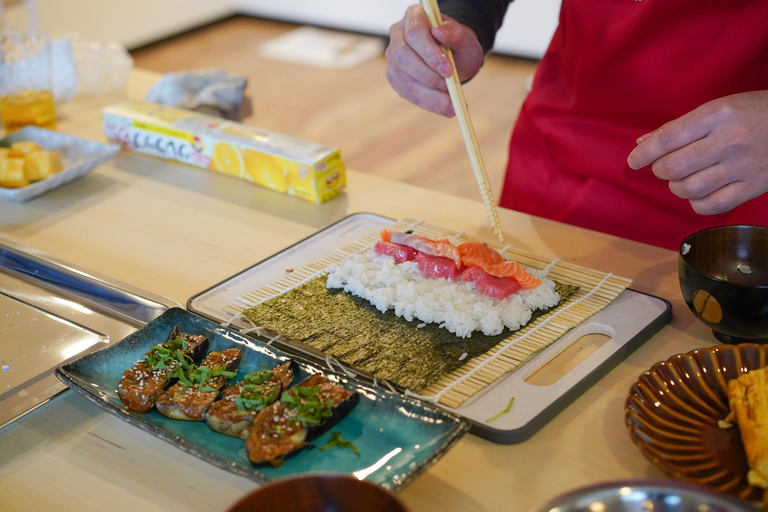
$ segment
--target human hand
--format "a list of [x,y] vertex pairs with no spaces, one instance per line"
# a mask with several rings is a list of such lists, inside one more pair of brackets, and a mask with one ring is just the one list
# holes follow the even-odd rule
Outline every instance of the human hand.
[[469,28],[446,16],[443,17],[443,24],[433,29],[420,4],[413,4],[406,10],[405,17],[390,27],[390,43],[385,53],[387,61],[387,77],[394,90],[403,98],[429,111],[451,118],[454,112],[445,81],[452,73],[452,68],[449,58],[440,45],[444,45],[451,48],[459,78],[463,81],[474,76],[483,64],[484,53],[475,33]]
[[638,169],[651,165],[652,171],[658,178],[668,180],[670,190],[677,196],[688,199],[694,211],[705,216],[724,213],[768,191],[768,91],[757,91],[732,95],[708,102],[687,114],[637,139],[638,146],[630,153],[627,161],[631,168]]

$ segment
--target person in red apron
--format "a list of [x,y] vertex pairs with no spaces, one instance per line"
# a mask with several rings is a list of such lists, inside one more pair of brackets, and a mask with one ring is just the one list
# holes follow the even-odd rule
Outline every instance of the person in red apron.
[[[706,227],[733,224],[768,224],[768,90],[768,3],[764,0],[563,0],[558,28],[536,72],[533,87],[522,108],[510,142],[508,166],[500,206],[676,250],[687,236]],[[454,115],[443,81],[451,72],[450,62],[438,44],[451,46],[461,80],[469,80],[479,69],[505,14],[508,0],[446,0],[439,5],[447,20],[440,28],[431,28],[420,6],[411,6],[403,19],[391,27],[387,77],[396,91],[411,102],[444,116]]]

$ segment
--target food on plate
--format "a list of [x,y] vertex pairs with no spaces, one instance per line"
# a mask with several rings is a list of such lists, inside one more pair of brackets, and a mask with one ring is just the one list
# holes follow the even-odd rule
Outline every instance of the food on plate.
[[255,418],[246,442],[246,447],[250,461],[255,465],[269,464],[275,467],[280,466],[286,458],[297,453],[308,446],[310,441],[324,432],[348,414],[359,403],[359,393],[346,390],[343,386],[329,382],[322,374],[313,374],[302,382],[283,393],[280,399],[260,412]]
[[211,404],[206,414],[206,422],[214,431],[227,435],[246,439],[254,419],[259,412],[279,399],[281,392],[290,386],[297,371],[295,362],[289,361],[276,366],[270,370],[263,370],[245,375],[242,381],[236,382],[224,390],[220,399]]
[[335,446],[353,451],[358,457],[361,453],[360,450],[352,443],[341,436],[341,431],[334,431],[331,433],[331,437],[329,441],[326,445],[320,446],[317,448],[321,451],[325,451]]
[[45,151],[38,144],[28,141],[19,141],[12,143],[11,148],[0,148],[0,186],[10,188],[17,188],[26,186],[30,183],[44,179],[62,170],[62,164],[60,156],[55,151]]
[[156,406],[159,412],[168,417],[174,419],[192,421],[201,421],[208,408],[218,396],[220,391],[228,384],[229,379],[234,378],[242,356],[241,349],[232,348],[219,352],[213,351],[207,354],[201,365],[187,373],[183,370],[178,373],[178,381],[174,384],[156,400]]
[[129,410],[140,413],[146,413],[154,406],[157,399],[178,377],[180,373],[202,359],[208,349],[209,341],[206,336],[182,333],[177,325],[172,331],[165,342],[154,346],[138,361],[124,373],[118,386],[118,396]]
[[42,150],[41,146],[33,142],[29,141],[16,141],[11,144],[10,151],[10,156],[23,158],[31,154]]
[[0,186],[8,188],[17,188],[26,186],[30,183],[25,172],[25,161],[21,158],[6,157],[1,159],[0,160]]
[[394,310],[396,315],[410,321],[416,319],[426,323],[434,323],[462,338],[471,336],[473,332],[479,331],[488,336],[499,335],[504,329],[517,330],[531,320],[534,311],[552,308],[561,301],[553,280],[548,279],[545,271],[527,269],[484,244],[472,242],[455,245],[446,239],[434,240],[406,233],[384,231],[382,238],[371,250],[355,254],[329,269],[327,287],[340,289],[365,299],[380,311]]
[[40,181],[61,171],[63,167],[59,155],[54,152],[41,150],[30,154],[26,158],[26,166],[25,170],[30,181]]
[[731,411],[721,426],[729,426],[730,422],[735,421],[738,425],[750,469],[747,476],[750,485],[768,488],[768,368],[760,368],[752,371],[728,382],[728,398]]

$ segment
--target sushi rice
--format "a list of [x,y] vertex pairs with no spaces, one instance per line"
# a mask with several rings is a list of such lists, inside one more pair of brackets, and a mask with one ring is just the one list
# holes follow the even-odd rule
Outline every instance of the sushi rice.
[[517,330],[529,321],[534,310],[551,308],[559,303],[559,295],[555,290],[555,283],[546,277],[547,271],[525,268],[530,274],[541,279],[543,284],[531,290],[521,290],[501,300],[485,296],[476,291],[474,282],[429,278],[425,278],[414,261],[397,264],[392,257],[377,254],[371,249],[365,252],[356,254],[329,268],[327,282],[328,289],[341,289],[366,300],[383,313],[392,308],[397,316],[409,321],[418,320],[428,323],[435,323],[462,338],[470,337],[475,330],[489,336],[500,334],[505,327],[511,330]]

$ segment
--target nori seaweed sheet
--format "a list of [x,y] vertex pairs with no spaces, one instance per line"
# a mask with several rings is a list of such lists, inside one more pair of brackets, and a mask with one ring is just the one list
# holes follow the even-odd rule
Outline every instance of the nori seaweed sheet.
[[[392,310],[382,313],[365,300],[338,289],[327,290],[324,275],[245,311],[244,315],[257,324],[275,333],[302,343],[334,357],[343,363],[356,367],[380,379],[385,379],[396,385],[416,392],[423,389],[476,356],[484,353],[509,336],[511,331],[507,329],[497,336],[486,336],[477,331],[469,338],[460,338],[433,323],[421,328],[416,327],[422,322],[418,319],[410,322],[396,316]],[[578,290],[578,286],[556,283],[556,290],[560,295],[559,306]],[[531,322],[547,312],[534,310]],[[464,353],[468,355],[462,360],[458,360]]]

